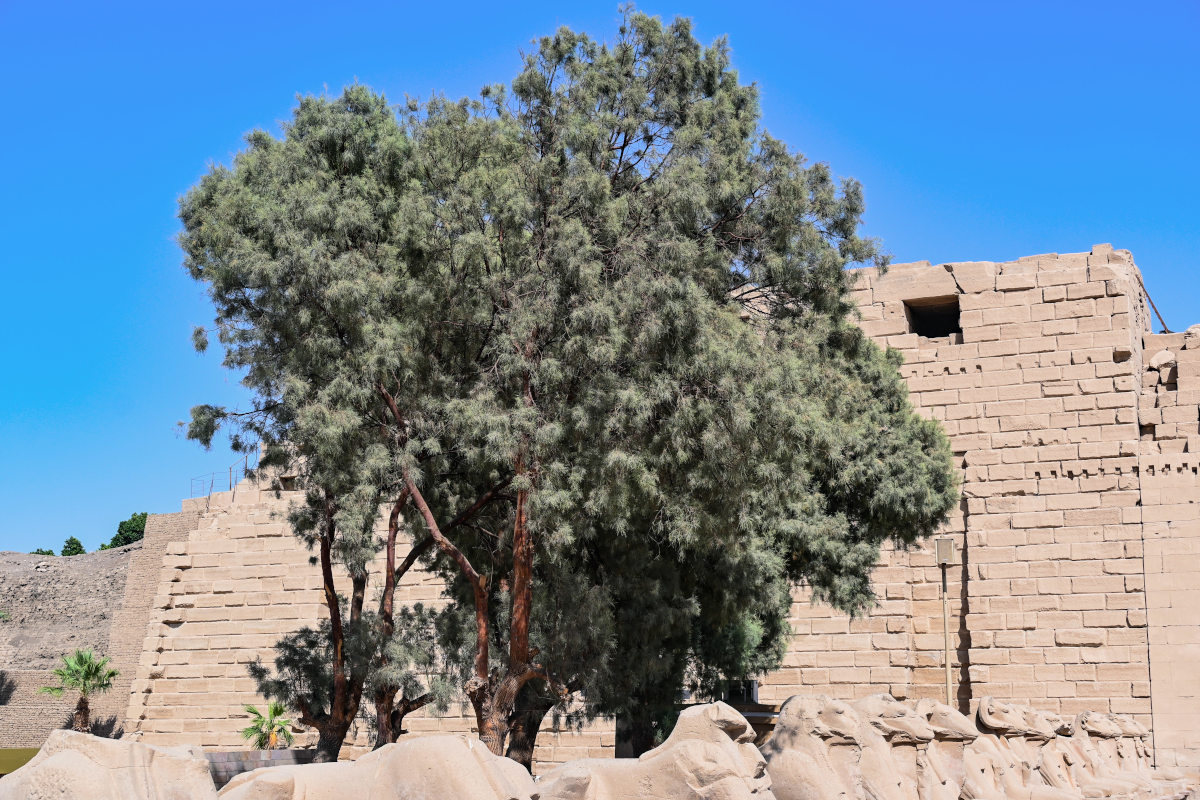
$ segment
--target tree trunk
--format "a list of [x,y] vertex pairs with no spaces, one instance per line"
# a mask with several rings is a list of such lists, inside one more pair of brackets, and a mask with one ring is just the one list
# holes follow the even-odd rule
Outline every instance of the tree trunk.
[[408,732],[404,728],[404,717],[406,717],[413,711],[420,708],[428,703],[432,698],[426,694],[422,694],[422,696],[413,700],[406,700],[391,711],[391,731],[395,741]]
[[397,741],[398,732],[393,729],[392,724],[394,697],[395,693],[390,688],[376,692],[373,699],[376,713],[376,741],[373,749],[377,749],[387,744]]
[[508,746],[505,753],[507,757],[523,765],[526,769],[531,771],[537,736],[544,718],[554,704],[553,698],[532,688],[532,682],[523,689],[517,708],[510,718]]
[[395,690],[376,693],[375,700],[377,716],[377,736],[374,750],[387,744],[396,742],[406,732],[403,728],[403,721],[408,714],[423,707],[432,701],[432,694],[426,693],[414,699],[403,699],[399,703],[395,703]]
[[74,712],[73,721],[73,730],[79,732],[90,733],[90,710],[89,701],[86,695],[81,695],[78,701]]
[[485,716],[484,723],[479,732],[479,738],[494,755],[500,756],[504,755],[509,726],[507,716],[494,711]]
[[[379,612],[381,627],[382,644],[378,667],[382,669],[388,666],[389,661],[386,655],[388,642],[394,633],[394,596],[397,577],[396,572],[396,546],[401,512],[408,497],[408,490],[404,489],[394,504],[390,513],[386,546],[384,585]],[[374,699],[377,725],[375,750],[385,744],[395,742],[398,734],[392,730],[392,716],[395,693],[394,687],[386,687],[375,692]]]
[[[322,577],[324,601],[330,615],[330,635],[333,648],[333,680],[330,693],[328,719],[318,727],[319,739],[314,762],[336,761],[345,737],[358,712],[366,674],[347,674],[345,628],[339,599],[334,581],[332,552],[336,534],[334,518],[336,504],[332,495],[327,490],[325,498],[325,525],[319,541],[319,559]],[[368,576],[364,573],[352,576],[349,623],[353,624],[360,619],[365,596]]]
[[627,722],[626,731],[630,745],[632,757],[638,757],[655,747],[656,727],[650,719],[642,715],[636,715],[629,718]]
[[337,724],[330,722],[318,729],[319,735],[315,753],[312,763],[329,763],[337,761],[343,743],[349,729],[349,723]]
[[506,669],[502,675],[487,684],[472,680],[468,685],[468,693],[476,710],[480,738],[493,754],[503,757],[519,698],[533,680],[546,681],[544,670],[527,664],[515,669]]

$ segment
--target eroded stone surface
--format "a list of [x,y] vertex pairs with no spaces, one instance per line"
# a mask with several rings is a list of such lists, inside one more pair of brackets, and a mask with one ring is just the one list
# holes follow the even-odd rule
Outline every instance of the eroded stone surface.
[[495,756],[477,739],[462,736],[450,735],[413,738],[385,746],[351,762],[262,768],[236,777],[219,793],[222,800],[341,800],[352,797],[358,800],[438,800],[456,798],[467,800],[532,800],[536,797],[533,780],[524,768],[510,759]]
[[981,700],[974,721],[947,705],[928,699],[903,704],[887,695],[873,695],[849,705],[820,695],[791,697],[781,708],[774,735],[763,746],[776,796],[782,800],[1073,800],[1108,798],[1128,800],[1183,800],[1200,786],[1197,776],[1151,769],[1145,746],[1148,731],[1133,718],[1087,711],[1072,719],[988,697]]
[[546,774],[538,782],[538,797],[542,800],[663,800],[775,800],[764,758],[754,744],[754,732],[741,714],[724,702],[684,709],[671,734],[663,744],[635,759],[585,759],[568,763]]
[[[774,731],[762,747],[775,796],[780,800],[852,800],[860,795],[861,783],[856,767],[857,759],[858,731],[862,723],[856,712],[848,704],[822,696],[797,695],[787,700],[780,709]],[[851,758],[839,758],[833,751],[837,747],[850,754]]]
[[209,772],[208,762],[199,748],[161,748],[135,742],[106,739],[72,731],[54,731],[34,759],[10,775],[0,779],[0,800],[214,800],[218,797]]

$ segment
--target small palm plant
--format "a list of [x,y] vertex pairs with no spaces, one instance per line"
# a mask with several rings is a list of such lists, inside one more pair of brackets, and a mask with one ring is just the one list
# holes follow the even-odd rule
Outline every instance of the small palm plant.
[[62,656],[63,666],[52,670],[52,674],[59,679],[60,686],[40,687],[39,692],[57,697],[61,697],[65,691],[77,691],[80,695],[73,717],[73,730],[86,733],[90,731],[90,710],[89,699],[92,695],[105,693],[111,689],[113,681],[119,674],[118,670],[107,667],[110,659],[106,657],[99,658],[90,650],[77,649],[74,654]]
[[243,709],[251,716],[251,724],[241,731],[242,737],[251,742],[257,750],[274,750],[282,740],[284,746],[292,744],[294,737],[288,729],[292,722],[282,716],[286,710],[285,706],[277,701],[270,701],[265,716],[254,705],[246,704]]

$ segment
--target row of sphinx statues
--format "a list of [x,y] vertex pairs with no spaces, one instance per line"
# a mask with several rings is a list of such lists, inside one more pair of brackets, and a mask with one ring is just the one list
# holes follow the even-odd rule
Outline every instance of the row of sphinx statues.
[[108,740],[70,731],[55,731],[33,761],[0,781],[0,800],[340,800],[1186,800],[1200,784],[1200,773],[1153,768],[1149,754],[1149,732],[1133,718],[1089,712],[1070,719],[984,697],[972,719],[944,704],[928,700],[903,702],[881,693],[851,703],[822,696],[794,696],[781,707],[773,732],[761,744],[749,721],[725,702],[684,709],[666,742],[635,759],[591,758],[567,762],[535,778],[516,762],[490,753],[476,737],[457,735],[406,737],[350,762],[269,767],[238,775],[218,792],[199,747],[163,748],[137,742]]
[[1128,798],[1132,800],[1182,800],[1200,785],[1200,774],[1174,769],[1153,769],[1150,757],[1149,731],[1132,717],[1092,712],[1066,717],[983,697],[972,720],[951,707],[929,699],[904,703],[882,693],[851,703],[820,696],[796,696],[784,703],[772,736],[761,747],[776,800],[1079,800],[1083,798]]

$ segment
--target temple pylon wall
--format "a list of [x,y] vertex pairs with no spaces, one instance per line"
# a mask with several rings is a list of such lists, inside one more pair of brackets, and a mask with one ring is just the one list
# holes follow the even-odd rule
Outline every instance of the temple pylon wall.
[[[1088,253],[1036,255],[1005,263],[900,264],[885,273],[862,269],[856,294],[865,333],[904,354],[903,372],[916,408],[943,423],[962,471],[963,505],[942,534],[955,538],[962,563],[950,570],[953,694],[962,709],[987,694],[1066,714],[1095,710],[1132,714],[1154,729],[1160,764],[1200,764],[1200,675],[1193,666],[1200,655],[1200,430],[1200,327],[1187,334],[1152,335],[1147,295],[1130,253],[1099,244]],[[851,621],[799,600],[792,623],[798,633],[784,669],[766,678],[759,696],[774,703],[798,692],[814,690],[845,698],[886,690],[899,697],[941,697],[944,692],[940,575],[930,544],[910,551],[886,553],[875,578],[882,602],[868,617]]]
[[[949,569],[952,693],[962,711],[987,695],[1063,714],[1094,710],[1131,714],[1153,729],[1159,764],[1200,764],[1200,588],[1200,326],[1187,334],[1152,334],[1147,296],[1130,253],[1099,244],[1086,253],[1038,255],[1003,263],[901,264],[886,271],[860,270],[854,295],[866,334],[904,354],[903,373],[918,411],[944,424],[962,475],[963,501],[941,534],[956,540],[960,562]],[[245,703],[262,705],[245,665],[258,658],[270,661],[276,639],[323,616],[318,569],[289,532],[285,513],[298,494],[269,491],[245,481],[232,491],[183,502],[183,512],[148,526],[146,552],[134,557],[111,641],[143,640],[125,712],[124,732],[153,744],[195,743],[212,749],[241,750]],[[794,594],[791,643],[782,668],[758,681],[759,701],[776,705],[797,692],[851,699],[882,691],[901,698],[942,697],[944,690],[941,574],[930,542],[908,550],[886,550],[874,575],[879,604],[856,620],[810,602],[803,587]],[[580,731],[542,733],[535,759],[540,768],[580,757],[613,755],[616,737],[612,721],[600,720]],[[440,718],[421,712],[405,722],[413,733],[472,730],[472,715],[458,708]],[[438,578],[414,571],[401,584],[397,602],[442,603]],[[355,753],[370,743],[361,725],[346,752]]]

